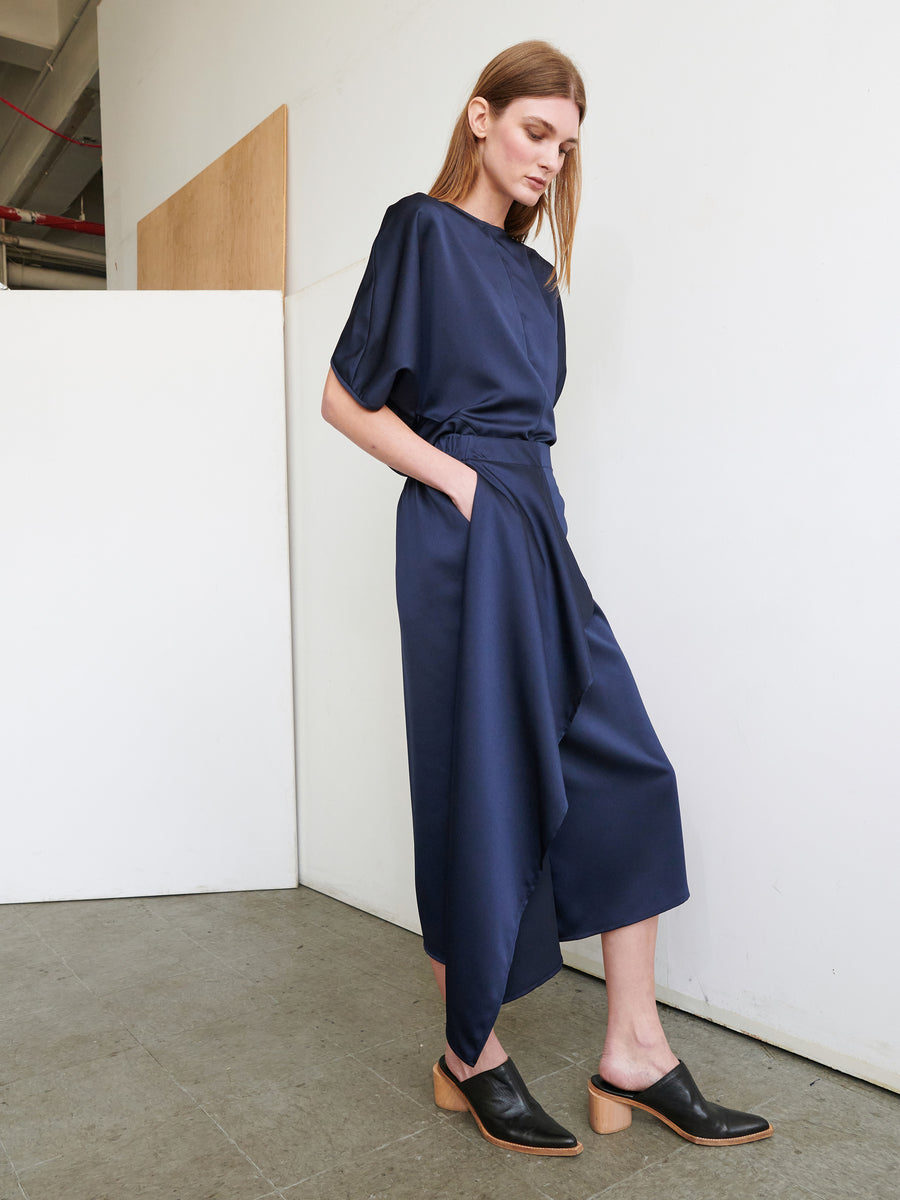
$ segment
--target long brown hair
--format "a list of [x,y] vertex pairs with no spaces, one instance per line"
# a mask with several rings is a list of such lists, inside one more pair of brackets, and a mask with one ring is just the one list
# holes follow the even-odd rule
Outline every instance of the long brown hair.
[[[487,101],[496,119],[514,99],[529,96],[564,96],[573,100],[579,110],[579,124],[583,121],[586,109],[585,88],[580,74],[571,60],[547,42],[533,40],[516,44],[501,52],[484,68],[469,98],[480,97]],[[506,233],[523,242],[534,224],[537,233],[546,217],[552,234],[555,265],[547,285],[555,284],[561,278],[569,287],[573,238],[581,191],[580,149],[577,143],[566,156],[561,170],[533,207],[513,201],[505,221]],[[475,185],[480,168],[477,140],[468,124],[468,101],[455,125],[443,166],[429,193],[432,197],[452,203],[465,199]]]

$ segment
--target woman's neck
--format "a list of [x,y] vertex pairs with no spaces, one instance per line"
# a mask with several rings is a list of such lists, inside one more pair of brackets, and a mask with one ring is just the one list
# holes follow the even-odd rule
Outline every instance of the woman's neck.
[[500,193],[491,187],[482,173],[469,193],[462,199],[456,202],[456,206],[473,216],[503,229],[512,202],[509,196]]

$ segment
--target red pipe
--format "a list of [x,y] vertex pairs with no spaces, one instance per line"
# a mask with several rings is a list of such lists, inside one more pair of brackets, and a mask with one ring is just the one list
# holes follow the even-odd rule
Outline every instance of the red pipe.
[[89,234],[105,236],[105,225],[97,223],[82,221],[0,205],[0,219],[30,223]]

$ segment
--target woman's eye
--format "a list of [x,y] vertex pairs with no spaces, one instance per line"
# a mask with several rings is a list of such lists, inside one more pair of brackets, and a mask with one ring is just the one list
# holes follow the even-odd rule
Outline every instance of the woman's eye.
[[536,133],[532,131],[528,131],[528,136],[534,141],[538,141],[542,140],[541,135]]

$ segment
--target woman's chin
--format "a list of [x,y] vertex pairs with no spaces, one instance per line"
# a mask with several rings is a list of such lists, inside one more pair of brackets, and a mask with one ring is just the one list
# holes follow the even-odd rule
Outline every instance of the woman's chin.
[[526,207],[534,207],[540,200],[545,193],[544,191],[536,191],[535,189],[527,188],[522,190],[522,194],[515,196],[516,201]]

